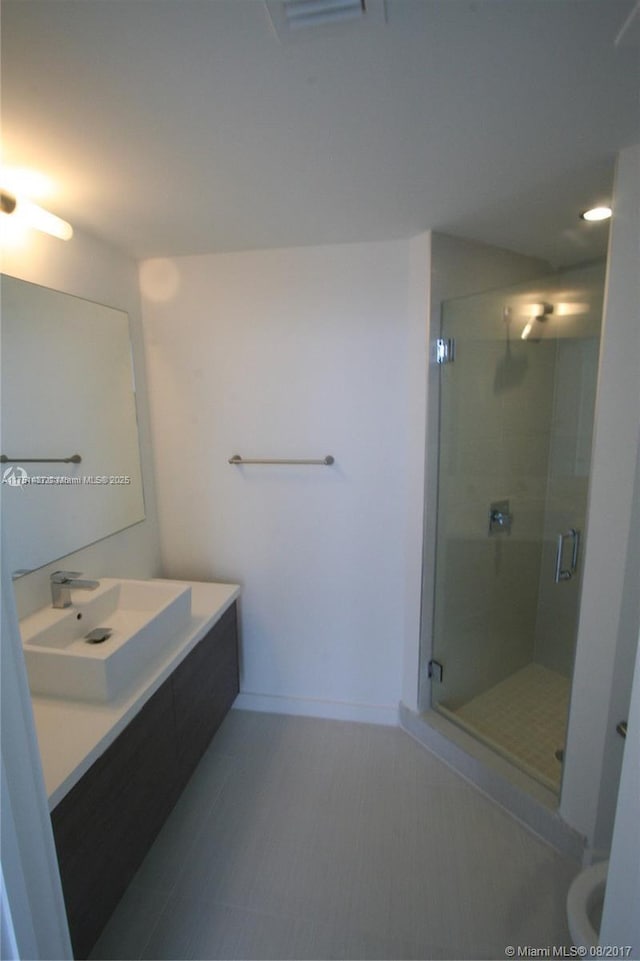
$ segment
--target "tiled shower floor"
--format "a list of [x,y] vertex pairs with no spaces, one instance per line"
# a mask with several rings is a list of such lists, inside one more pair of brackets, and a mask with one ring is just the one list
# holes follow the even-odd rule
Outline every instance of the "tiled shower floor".
[[557,750],[564,747],[570,688],[570,679],[533,662],[455,710],[440,706],[444,713],[509,760],[554,791],[559,792],[562,766],[555,756]]

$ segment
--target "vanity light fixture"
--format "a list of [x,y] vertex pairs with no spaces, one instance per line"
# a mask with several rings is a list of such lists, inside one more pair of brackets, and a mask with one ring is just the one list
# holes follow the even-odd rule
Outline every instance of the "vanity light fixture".
[[3,191],[0,194],[0,208],[3,213],[9,214],[14,212],[17,203],[15,197]]
[[60,218],[41,207],[25,199],[19,199],[3,189],[0,193],[0,209],[3,213],[14,216],[28,226],[62,240],[69,240],[73,235],[73,229],[69,223]]
[[581,212],[580,218],[588,222],[598,222],[608,220],[612,215],[612,209],[607,206],[597,206]]

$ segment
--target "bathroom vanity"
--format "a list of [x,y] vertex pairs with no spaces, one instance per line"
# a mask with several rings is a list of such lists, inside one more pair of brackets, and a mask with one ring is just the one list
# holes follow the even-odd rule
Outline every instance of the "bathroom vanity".
[[34,712],[72,942],[75,958],[86,958],[238,693],[237,585],[195,584],[191,585],[191,617],[187,627],[153,664],[153,669],[114,703],[93,703],[57,697],[33,696]]

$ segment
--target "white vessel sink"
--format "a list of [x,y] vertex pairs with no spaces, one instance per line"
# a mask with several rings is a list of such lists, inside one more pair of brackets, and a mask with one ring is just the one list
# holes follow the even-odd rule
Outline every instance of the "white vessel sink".
[[[170,582],[101,578],[99,587],[93,591],[71,590],[72,606],[61,611],[48,606],[20,621],[20,626],[30,689],[34,693],[100,702],[113,701],[145,673],[188,625],[191,617],[191,587]],[[91,644],[85,636],[99,628],[103,634],[110,632],[106,640]]]

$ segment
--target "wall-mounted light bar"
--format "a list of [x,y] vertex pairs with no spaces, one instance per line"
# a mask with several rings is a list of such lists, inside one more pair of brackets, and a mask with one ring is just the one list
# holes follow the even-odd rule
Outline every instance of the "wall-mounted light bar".
[[69,223],[28,200],[17,197],[5,190],[0,190],[0,211],[5,214],[10,215],[27,226],[63,240],[69,240],[73,235],[73,228]]
[[14,212],[17,204],[15,197],[3,191],[0,194],[0,208],[3,213],[10,214]]

